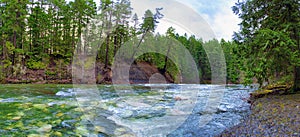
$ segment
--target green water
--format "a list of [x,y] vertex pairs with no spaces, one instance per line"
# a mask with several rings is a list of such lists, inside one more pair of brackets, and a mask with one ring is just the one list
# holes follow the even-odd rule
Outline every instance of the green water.
[[[249,90],[240,85],[234,85],[229,87],[223,88],[219,85],[166,84],[124,85],[91,85],[40,85],[0,85],[0,137],[43,137],[96,136],[100,137],[113,136],[152,136],[167,135],[172,137],[183,136],[188,136],[192,134],[196,136],[216,136],[228,127],[238,124],[241,118],[245,115],[249,113],[249,104],[237,97],[249,95]],[[211,121],[201,128],[198,124],[202,118],[201,114],[205,113],[205,106],[209,97],[215,101],[218,97],[211,97],[210,93],[216,91],[224,90],[224,95],[220,104],[217,109],[221,113],[216,113]]]
[[0,85],[0,136],[15,136],[19,137],[26,136],[80,136],[82,132],[82,128],[83,126],[81,120],[83,115],[81,111],[77,106],[74,98],[64,98],[55,96],[55,93],[63,89],[70,88],[73,86],[71,85]]
[[[7,84],[5,85],[0,85],[0,137],[13,136],[18,137],[55,136],[82,136],[97,135],[106,136],[106,134],[102,133],[101,127],[94,126],[86,117],[83,112],[82,108],[78,106],[78,102],[74,96],[66,97],[61,97],[54,94],[60,91],[67,92],[75,86],[71,85],[39,84]],[[120,96],[115,91],[115,90],[112,86],[102,85],[98,85],[97,88],[102,91],[104,99],[110,99]],[[136,95],[143,96],[150,94],[152,95],[152,92],[146,93],[147,89],[143,86],[135,86],[133,89],[139,93],[127,94],[132,96]],[[107,106],[116,107],[116,103],[107,102]],[[91,88],[91,85],[84,85],[79,88],[86,89]],[[119,88],[123,89],[127,89],[128,86],[124,85],[125,86],[120,85]],[[117,125],[113,124],[112,128],[118,127]],[[108,125],[111,121],[107,121]]]

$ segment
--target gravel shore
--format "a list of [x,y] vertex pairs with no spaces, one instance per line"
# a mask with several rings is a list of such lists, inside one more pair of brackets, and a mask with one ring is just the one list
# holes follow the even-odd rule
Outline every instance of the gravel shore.
[[225,131],[219,136],[223,137],[232,136],[286,136],[290,137],[291,136],[300,137],[300,94],[292,94],[290,95],[269,95],[265,97],[257,99],[252,105],[252,111],[248,118],[245,119],[245,121],[236,126]]

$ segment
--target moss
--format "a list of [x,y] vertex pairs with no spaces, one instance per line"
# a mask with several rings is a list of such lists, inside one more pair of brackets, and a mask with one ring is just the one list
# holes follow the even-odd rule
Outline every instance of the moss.
[[107,102],[106,105],[109,106],[118,107],[117,104],[118,103],[112,102]]
[[253,103],[256,99],[264,97],[268,95],[279,95],[292,93],[289,91],[291,91],[293,84],[294,83],[283,83],[279,82],[277,83],[271,84],[266,86],[261,89],[257,90],[252,93],[250,93],[250,102]]
[[157,91],[151,90],[149,91],[143,92],[139,92],[139,95],[142,96],[149,96],[160,95],[161,93]]

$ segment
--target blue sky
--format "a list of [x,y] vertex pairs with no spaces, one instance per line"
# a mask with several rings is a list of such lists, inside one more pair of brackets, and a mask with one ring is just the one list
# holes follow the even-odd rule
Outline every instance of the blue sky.
[[236,0],[175,0],[186,5],[192,8],[196,11],[208,22],[210,26],[213,30],[215,34],[217,39],[219,39],[223,38],[226,40],[230,40],[234,31],[238,31],[239,30],[239,26],[238,25],[240,21],[240,20],[237,15],[233,14],[231,7],[238,1]]

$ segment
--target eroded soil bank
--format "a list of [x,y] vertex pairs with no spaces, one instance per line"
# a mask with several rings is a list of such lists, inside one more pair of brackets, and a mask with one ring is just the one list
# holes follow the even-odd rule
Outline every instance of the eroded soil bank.
[[[64,69],[58,69],[58,67],[53,65],[45,69],[35,70],[31,70],[27,69],[26,71],[6,77],[2,82],[4,84],[8,83],[11,84],[21,84],[25,83],[36,84],[70,84],[74,83],[87,84],[95,84],[93,83],[102,84],[112,84],[112,71],[110,67],[104,69],[104,64],[100,63],[96,63],[95,67],[83,66],[75,66],[78,70],[72,70],[72,66],[64,67]],[[143,62],[139,62],[135,64],[132,64],[130,69],[129,76],[129,82],[132,84],[142,84],[149,83],[149,80],[153,74],[161,74],[160,70],[156,66],[149,63]],[[170,74],[166,73],[164,77],[166,83],[175,83],[175,76],[171,76]],[[82,78],[76,78],[74,82],[72,73],[79,74],[83,74]]]

